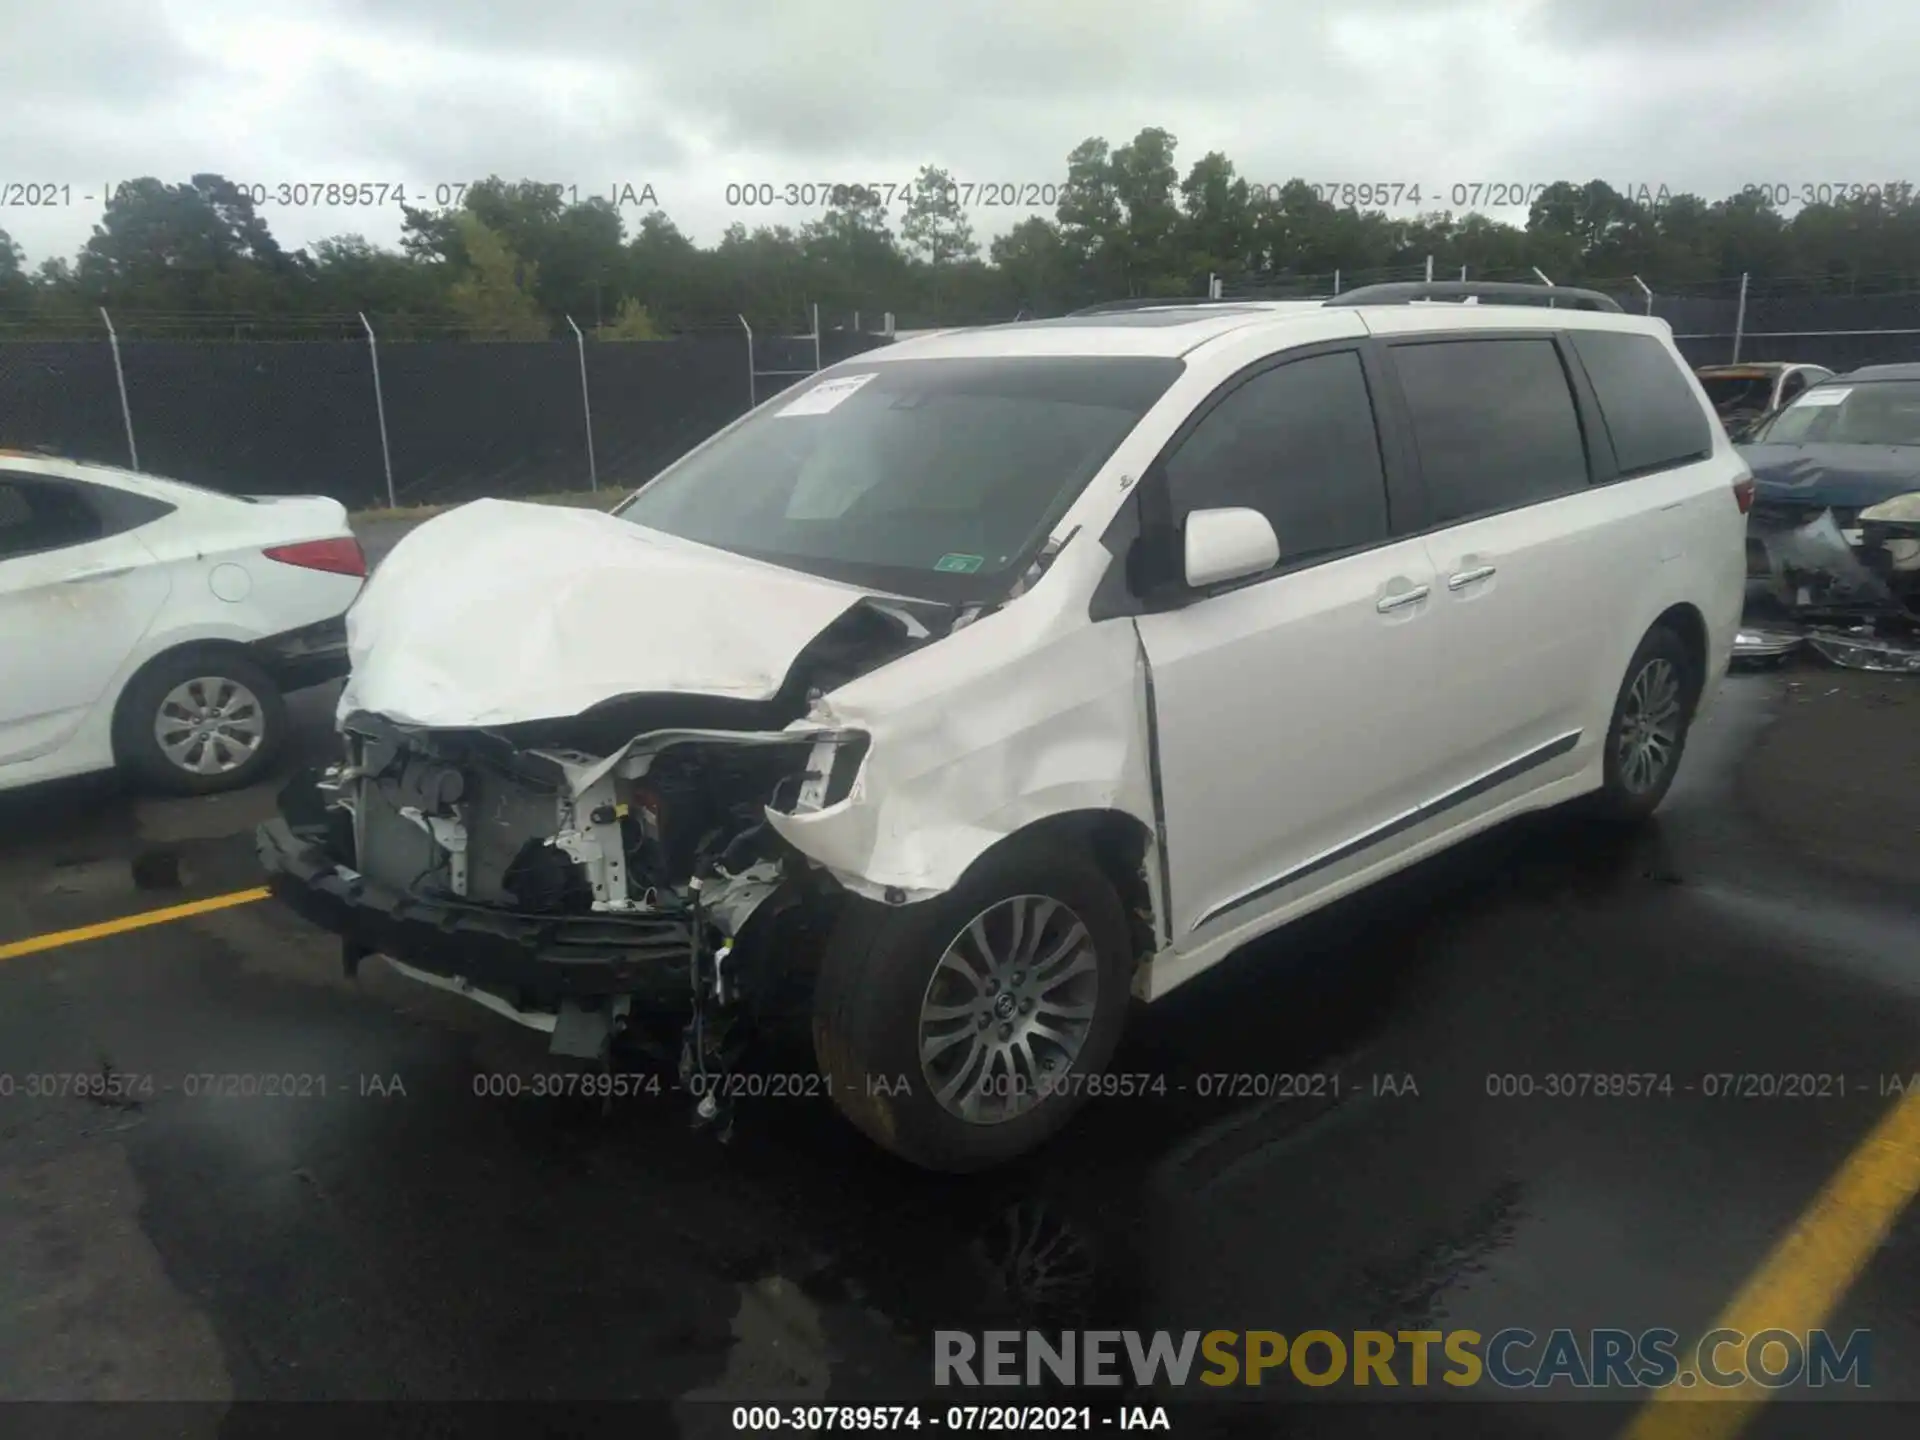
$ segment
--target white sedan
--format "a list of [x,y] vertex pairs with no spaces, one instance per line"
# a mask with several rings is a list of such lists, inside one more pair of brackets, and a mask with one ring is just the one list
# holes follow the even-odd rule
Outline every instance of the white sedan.
[[271,766],[286,729],[284,693],[346,674],[344,614],[363,586],[367,563],[339,502],[321,497],[236,496],[118,468],[0,451],[0,790],[117,766],[149,786],[181,793],[205,793],[247,786]]

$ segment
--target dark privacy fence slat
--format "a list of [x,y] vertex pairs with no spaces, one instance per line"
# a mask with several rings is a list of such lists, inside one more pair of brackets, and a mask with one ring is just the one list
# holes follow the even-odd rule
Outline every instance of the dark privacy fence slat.
[[[1670,324],[1683,355],[1694,365],[1731,363],[1736,325],[1742,328],[1739,358],[1742,362],[1776,360],[1817,364],[1841,372],[1869,364],[1920,360],[1920,294],[1879,296],[1816,295],[1773,297],[1750,295],[1742,322],[1737,298],[1656,296],[1652,313]],[[1642,314],[1645,302],[1618,296],[1626,310]]]
[[[143,470],[241,493],[320,493],[357,505],[385,497],[384,480],[370,362],[366,347],[347,342],[209,344],[186,341],[121,341],[130,413]],[[105,421],[109,431],[118,424],[117,398]]]
[[[1821,365],[1840,373],[1868,365],[1920,361],[1920,334],[1906,335],[1813,336],[1802,338],[1767,338],[1748,334],[1741,340],[1739,362],[1786,361]],[[1689,364],[1696,366],[1731,364],[1733,335],[1728,334],[1676,340],[1679,349]]]
[[[1832,337],[1832,332],[1920,330],[1920,295],[1883,296],[1794,296],[1777,298],[1749,296],[1743,328],[1748,332],[1829,332],[1803,337],[1813,343]],[[1652,313],[1668,321],[1677,335],[1733,336],[1740,311],[1737,298],[1656,297]],[[1634,314],[1644,312],[1644,301],[1618,295],[1623,307]]]
[[96,462],[125,465],[129,458],[110,349],[106,344],[56,341],[26,341],[0,345],[0,448],[52,447],[66,456]]
[[[126,339],[120,345],[141,468],[234,493],[329,495],[356,509],[386,504],[386,485],[369,351],[358,342],[206,342]],[[572,342],[383,342],[378,353],[396,495],[402,505],[587,489],[589,478],[578,347]],[[586,357],[600,487],[625,490],[641,482],[749,408],[745,333],[647,342],[587,342]],[[110,349],[103,341],[31,341],[0,344],[0,448],[47,448],[73,458],[127,464],[127,443]],[[815,352],[811,338],[756,337],[755,370],[811,370]],[[885,337],[827,331],[819,344],[823,367],[887,343]],[[754,381],[761,400],[807,377],[762,374]]]

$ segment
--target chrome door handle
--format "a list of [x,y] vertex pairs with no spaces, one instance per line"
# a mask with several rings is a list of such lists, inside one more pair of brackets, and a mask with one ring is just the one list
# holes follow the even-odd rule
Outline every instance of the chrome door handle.
[[1491,577],[1496,573],[1496,567],[1488,565],[1457,573],[1449,577],[1447,584],[1450,591],[1456,592],[1477,581]]
[[1430,587],[1423,585],[1412,589],[1396,593],[1379,599],[1376,603],[1376,610],[1380,613],[1389,613],[1424,600],[1430,594]]

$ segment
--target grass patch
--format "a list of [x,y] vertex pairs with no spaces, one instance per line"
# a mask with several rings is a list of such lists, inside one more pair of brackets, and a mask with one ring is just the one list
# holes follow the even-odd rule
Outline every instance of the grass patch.
[[[505,498],[523,502],[609,510],[630,492],[625,488],[610,488],[598,491],[567,492],[551,494],[507,497],[471,497],[476,498]],[[449,503],[371,509],[352,512],[348,519],[354,524],[426,519],[470,502],[464,500]]]

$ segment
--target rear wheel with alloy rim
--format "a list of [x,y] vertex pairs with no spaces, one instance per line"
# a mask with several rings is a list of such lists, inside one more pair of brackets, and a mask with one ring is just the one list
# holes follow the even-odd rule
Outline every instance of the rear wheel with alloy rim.
[[1654,656],[1633,676],[1615,740],[1617,766],[1624,786],[1630,794],[1648,794],[1670,773],[1677,754],[1682,723],[1682,687],[1676,667],[1668,658]]
[[956,1172],[986,1168],[1038,1146],[1069,1120],[1113,1055],[1126,1014],[1132,961],[1128,927],[1119,898],[1096,864],[1081,851],[1037,837],[1016,837],[985,857],[951,892],[902,907],[851,898],[823,954],[814,1003],[814,1047],[838,1108],[877,1143],[926,1168]]
[[154,721],[154,736],[163,754],[178,768],[194,776],[219,777],[243,767],[264,744],[266,736],[264,712],[258,696],[245,684],[221,675],[204,675],[191,678],[174,687],[162,701]]
[[1628,666],[1619,691],[1605,746],[1602,789],[1596,803],[1604,816],[1621,820],[1639,820],[1651,814],[1663,800],[1679,766],[1699,689],[1694,658],[1682,637],[1662,625],[1648,632]]
[[241,788],[259,779],[276,757],[286,725],[285,703],[270,676],[238,650],[193,649],[162,656],[137,675],[124,692],[115,715],[115,750],[123,766],[149,786],[178,793],[201,794]]

